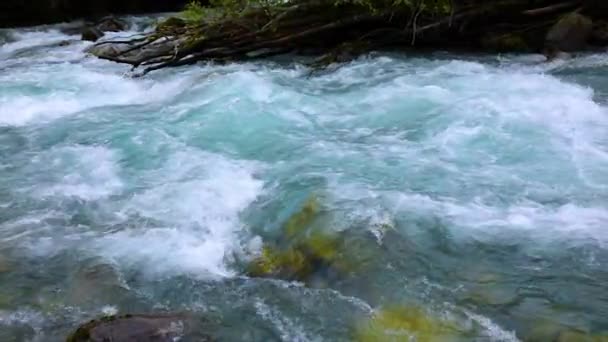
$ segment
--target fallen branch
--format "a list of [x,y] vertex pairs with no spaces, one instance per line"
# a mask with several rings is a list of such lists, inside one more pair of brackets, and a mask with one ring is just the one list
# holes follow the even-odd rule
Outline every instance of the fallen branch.
[[573,8],[580,5],[580,1],[570,1],[568,2],[564,2],[549,6],[523,11],[522,14],[529,16],[538,16],[543,15],[550,14],[567,9]]

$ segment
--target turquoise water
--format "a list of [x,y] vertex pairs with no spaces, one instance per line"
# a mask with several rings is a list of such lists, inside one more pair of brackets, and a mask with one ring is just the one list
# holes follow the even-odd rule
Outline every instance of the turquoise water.
[[[419,306],[431,315],[456,322],[467,341],[518,341],[574,330],[596,336],[608,333],[608,106],[608,54],[594,54],[546,64],[541,56],[373,55],[312,77],[306,67],[280,61],[219,66],[201,65],[153,73],[143,78],[129,78],[127,67],[87,57],[82,51],[88,44],[60,33],[56,27],[0,32],[0,182],[0,341],[61,341],[77,324],[106,313],[189,311],[200,317],[199,329],[226,341],[352,341],[355,326],[388,305]],[[276,279],[247,278],[245,265],[260,252],[263,244],[278,237],[282,223],[313,196],[322,208],[315,226],[353,236],[374,236],[352,246],[374,252],[365,270],[315,287]]]

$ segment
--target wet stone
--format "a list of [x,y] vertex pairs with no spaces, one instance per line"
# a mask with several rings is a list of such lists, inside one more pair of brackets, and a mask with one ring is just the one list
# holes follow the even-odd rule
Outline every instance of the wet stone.
[[[173,342],[188,335],[190,331],[192,323],[189,317],[184,315],[126,315],[122,316],[111,316],[91,321],[81,326],[71,335],[67,338],[67,342],[104,342],[108,341],[117,342]],[[211,341],[211,338],[204,336],[198,336],[196,341]]]

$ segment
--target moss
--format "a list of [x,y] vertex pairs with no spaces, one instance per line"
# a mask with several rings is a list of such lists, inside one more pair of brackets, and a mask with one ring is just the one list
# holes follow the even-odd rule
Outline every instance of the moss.
[[281,231],[281,235],[274,242],[265,244],[259,256],[247,266],[247,275],[254,277],[273,277],[288,280],[294,280],[309,283],[313,281],[318,282],[321,276],[329,275],[341,278],[356,270],[360,270],[367,261],[377,255],[369,244],[376,246],[376,239],[364,239],[352,232],[337,233],[318,228],[309,228],[318,215],[320,205],[315,197],[310,197],[298,211],[288,218]]
[[337,254],[335,241],[326,238],[319,234],[315,234],[313,239],[306,239],[294,245],[281,249],[271,246],[265,246],[262,251],[259,257],[254,260],[250,266],[248,272],[250,276],[259,277],[277,277],[292,280],[305,281],[319,269],[330,265]]
[[310,255],[314,258],[330,262],[336,258],[338,254],[339,243],[336,237],[326,234],[319,232],[314,232],[305,239],[303,247],[307,252]]
[[301,208],[287,219],[281,230],[281,235],[278,240],[280,247],[269,244],[264,247],[259,257],[251,263],[248,269],[248,274],[257,277],[268,277],[275,276],[292,280],[298,280],[303,281],[313,273],[317,264],[322,260],[335,255],[334,244],[328,241],[322,233],[316,233],[306,236],[306,230],[316,218],[319,211],[319,204],[315,197],[310,197]]
[[280,248],[270,245],[264,247],[259,257],[254,260],[250,265],[248,269],[248,275],[255,277],[277,277],[288,280],[306,281],[317,271],[336,266],[340,270],[344,270],[347,263],[335,263],[339,256],[339,250],[341,247],[337,238],[329,234],[325,234],[320,232],[315,232],[308,236],[302,237],[286,247]]
[[368,321],[359,326],[355,333],[355,340],[359,342],[394,341],[404,341],[413,340],[421,342],[449,341],[450,339],[458,337],[458,331],[454,323],[441,320],[430,316],[419,308],[413,307],[394,307],[384,309],[379,311]]
[[300,280],[306,277],[310,272],[310,267],[306,258],[302,252],[296,249],[280,250],[267,246],[265,246],[261,254],[251,265],[248,272],[251,276],[258,277],[263,277],[280,276]]
[[310,197],[304,204],[301,209],[290,217],[284,225],[283,229],[285,236],[289,239],[304,231],[314,220],[317,216],[319,212],[319,205],[316,197]]

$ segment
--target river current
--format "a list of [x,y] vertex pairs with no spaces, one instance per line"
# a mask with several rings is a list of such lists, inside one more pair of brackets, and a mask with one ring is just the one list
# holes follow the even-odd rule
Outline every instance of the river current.
[[[61,33],[58,26],[0,31],[0,341],[60,341],[80,323],[107,313],[188,311],[204,317],[200,328],[225,341],[356,341],[356,327],[387,305],[414,307],[461,326],[467,341],[529,341],[571,332],[605,339],[608,327],[608,54],[589,54],[550,63],[535,55],[373,54],[339,67],[313,74],[301,64],[281,60],[221,65],[204,64],[155,72],[140,78],[130,78],[128,67],[90,57],[82,51],[90,44]],[[249,278],[244,265],[260,253],[263,244],[279,235],[281,225],[313,196],[322,208],[315,225],[342,234],[371,232],[377,260],[366,272],[316,286],[278,279]],[[132,19],[141,27],[144,19]]]

